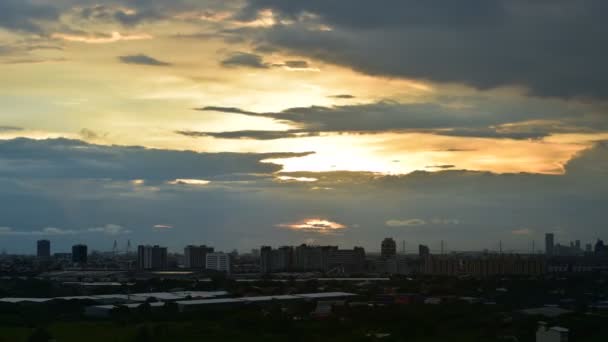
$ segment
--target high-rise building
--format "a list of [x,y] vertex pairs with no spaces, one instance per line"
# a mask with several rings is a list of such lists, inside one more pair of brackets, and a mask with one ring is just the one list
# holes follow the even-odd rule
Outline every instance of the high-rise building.
[[608,255],[608,246],[605,245],[603,240],[599,239],[598,239],[595,245],[594,250],[595,254],[598,255],[605,256],[603,255]]
[[157,245],[153,246],[145,245],[138,245],[138,254],[137,261],[138,269],[145,270],[160,270],[167,269],[167,247],[161,247]]
[[394,239],[392,238],[386,238],[382,241],[381,246],[381,257],[386,259],[395,257],[396,255],[396,243]]
[[229,255],[225,253],[216,252],[214,253],[208,253],[206,256],[206,269],[213,270],[221,272],[230,273],[230,259]]
[[37,243],[37,257],[42,258],[49,258],[51,254],[50,247],[50,241],[48,240],[38,240]]
[[428,246],[424,245],[419,245],[419,257],[423,258],[429,256],[430,254],[430,250]]
[[332,252],[338,250],[338,246],[310,246],[303,244],[296,247],[294,253],[294,258],[293,262],[294,268],[299,271],[320,271],[327,270],[329,266],[329,257]]
[[552,233],[549,233],[545,234],[545,254],[548,256],[553,256],[554,254],[554,234]]
[[72,262],[75,263],[81,264],[85,264],[87,263],[88,251],[87,245],[81,244],[77,244],[72,247]]
[[288,246],[284,246],[272,251],[272,258],[271,262],[273,271],[288,271],[292,268],[294,255],[293,247]]
[[269,273],[273,272],[272,263],[272,247],[268,246],[262,246],[260,250],[260,269],[262,273]]
[[185,262],[185,267],[195,269],[204,269],[206,265],[206,254],[214,252],[214,247],[208,247],[204,245],[197,246],[190,245],[184,248]]
[[364,271],[365,267],[365,259],[366,255],[363,247],[355,247],[352,249],[341,249],[331,250],[328,257],[328,267],[327,271],[338,270],[342,273],[359,273]]

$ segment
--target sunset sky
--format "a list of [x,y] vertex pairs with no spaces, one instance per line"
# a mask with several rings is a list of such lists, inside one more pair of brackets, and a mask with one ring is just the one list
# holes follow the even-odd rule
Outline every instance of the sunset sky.
[[607,2],[602,0],[565,1],[485,0],[446,1],[386,0],[122,0],[0,0],[0,247],[10,252],[33,252],[35,239],[50,238],[55,251],[65,250],[73,243],[83,242],[103,251],[111,248],[113,241],[164,244],[177,251],[187,244],[211,244],[220,249],[246,251],[260,246],[303,243],[361,245],[374,252],[387,235],[403,241],[411,252],[422,242],[436,249],[443,238],[451,249],[496,249],[500,240],[507,249],[523,251],[541,243],[545,232],[554,232],[562,244],[578,238],[588,243],[608,233],[604,207],[608,204],[608,43]]

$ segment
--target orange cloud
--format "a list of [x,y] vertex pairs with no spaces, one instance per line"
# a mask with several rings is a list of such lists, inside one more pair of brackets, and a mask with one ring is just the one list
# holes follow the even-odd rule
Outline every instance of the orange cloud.
[[104,36],[94,35],[91,36],[75,35],[58,33],[52,34],[52,38],[56,39],[60,39],[73,42],[79,42],[93,44],[97,44],[112,43],[120,41],[142,40],[147,39],[152,39],[153,37],[147,34],[142,34],[124,35],[119,32],[115,31],[108,36]]
[[280,224],[276,226],[289,229],[296,231],[325,234],[338,232],[347,228],[346,226],[340,223],[324,219],[316,218],[311,218],[292,223]]

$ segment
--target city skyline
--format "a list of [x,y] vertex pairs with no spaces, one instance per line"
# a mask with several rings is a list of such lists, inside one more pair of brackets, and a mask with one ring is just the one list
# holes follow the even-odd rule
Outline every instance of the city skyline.
[[[204,263],[205,255],[214,252],[230,254],[234,252],[248,254],[266,247],[277,248],[301,246],[351,248],[362,248],[373,254],[377,254],[383,257],[398,255],[416,255],[437,254],[437,255],[468,252],[510,254],[535,254],[548,256],[567,255],[573,253],[577,255],[589,252],[597,251],[597,245],[601,244],[603,250],[604,239],[600,238],[592,241],[582,241],[578,239],[570,241],[555,240],[555,233],[545,233],[543,244],[531,239],[529,249],[523,250],[511,249],[503,245],[503,241],[498,241],[493,248],[484,248],[477,250],[448,249],[448,241],[442,240],[438,242],[437,248],[431,248],[432,244],[421,242],[417,243],[412,241],[396,240],[391,237],[387,237],[378,242],[376,246],[369,249],[361,246],[327,245],[311,243],[283,244],[273,244],[269,243],[239,250],[235,248],[218,249],[211,245],[205,244],[189,244],[172,249],[165,246],[161,246],[157,243],[139,244],[133,244],[127,239],[123,249],[119,246],[118,240],[114,240],[111,249],[92,249],[90,253],[136,254],[139,247],[161,247],[175,254],[182,254],[188,261],[192,257],[193,262],[200,266]],[[24,255],[35,255],[39,257],[48,257],[55,253],[63,254],[67,251],[52,250],[52,241],[45,239],[37,240],[34,253],[24,253]],[[83,245],[88,248],[87,243],[78,243],[68,247],[72,248]]]
[[188,244],[208,244],[222,250],[247,250],[273,242],[277,245],[319,244],[378,249],[376,240],[391,236],[414,252],[421,243],[437,251],[446,240],[448,250],[525,250],[542,245],[546,232],[554,232],[557,240],[593,242],[606,231],[604,207],[608,199],[608,93],[603,81],[608,78],[604,0],[565,1],[469,0],[462,3],[391,0],[382,5],[365,0],[307,1],[259,0],[166,0],[144,1],[108,0],[0,0],[0,249],[12,253],[33,253],[36,240],[49,239],[62,252],[81,242],[96,250],[109,250],[114,240],[163,245],[176,252]]

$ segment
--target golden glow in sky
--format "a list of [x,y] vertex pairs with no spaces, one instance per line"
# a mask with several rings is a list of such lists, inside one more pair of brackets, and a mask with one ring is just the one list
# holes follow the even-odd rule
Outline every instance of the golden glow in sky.
[[[289,26],[295,23],[280,18],[270,10],[261,11],[252,22],[233,19],[231,8],[214,11],[185,11],[163,21],[144,22],[134,27],[122,27],[100,21],[84,24],[75,7],[62,15],[61,20],[76,26],[82,30],[62,31],[60,26],[47,28],[51,32],[44,42],[14,54],[0,54],[0,126],[20,129],[0,129],[0,139],[23,137],[38,139],[65,137],[105,145],[138,145],[151,148],[205,152],[314,152],[306,156],[265,160],[281,165],[286,172],[366,171],[390,174],[403,174],[418,170],[435,171],[462,169],[498,172],[562,173],[564,164],[579,152],[592,146],[593,142],[608,137],[606,132],[589,129],[574,133],[568,130],[579,117],[571,116],[563,124],[559,119],[528,121],[522,119],[525,106],[503,109],[509,105],[531,101],[522,89],[508,88],[483,92],[455,84],[441,84],[412,79],[369,75],[341,66],[281,49],[271,49],[263,53],[252,48],[250,42],[224,39],[217,28],[269,29],[277,25]],[[439,103],[440,110],[479,111],[465,120],[454,122],[448,113],[436,121],[420,116],[421,126],[388,128],[369,132],[320,130],[314,123],[307,127],[279,118],[195,110],[207,106],[231,107],[258,113],[277,112],[292,108],[359,106],[383,101],[406,104]],[[308,129],[302,136],[279,139],[214,138],[209,136],[192,137],[176,134],[177,131],[209,132],[260,131],[284,131]],[[546,103],[549,118],[553,108],[580,108],[580,118],[593,118],[597,113],[590,112],[583,102],[534,99],[534,113]],[[0,36],[7,46],[22,47],[26,34],[0,29]],[[445,135],[439,131],[489,127],[495,135]],[[177,179],[174,184],[207,185],[207,180]],[[547,128],[550,122],[556,130],[534,136],[535,129]],[[280,181],[313,182],[314,178],[279,178]],[[332,31],[328,25],[314,24],[309,29]],[[137,15],[135,8],[119,7],[126,15]],[[530,134],[530,138],[513,137],[512,132]],[[403,117],[418,115],[404,110]],[[311,23],[320,18],[309,15]]]

